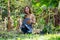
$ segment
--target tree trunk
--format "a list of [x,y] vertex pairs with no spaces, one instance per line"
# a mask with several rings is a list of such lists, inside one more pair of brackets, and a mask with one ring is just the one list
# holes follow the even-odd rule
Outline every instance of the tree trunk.
[[0,22],[2,19],[2,8],[0,8]]
[[11,27],[10,16],[10,0],[8,0],[8,25],[7,30],[10,31]]

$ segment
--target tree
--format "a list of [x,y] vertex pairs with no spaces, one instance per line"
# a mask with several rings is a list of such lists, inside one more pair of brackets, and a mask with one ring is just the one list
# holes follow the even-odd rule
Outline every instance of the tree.
[[11,22],[10,17],[10,0],[8,0],[8,27],[7,28],[9,32],[11,28],[11,25],[10,20]]
[[2,8],[0,6],[0,20],[2,20]]

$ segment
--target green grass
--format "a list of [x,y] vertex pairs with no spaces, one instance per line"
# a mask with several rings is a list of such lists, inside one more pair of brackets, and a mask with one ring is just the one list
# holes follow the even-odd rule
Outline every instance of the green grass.
[[[37,34],[10,34],[8,37],[4,36],[5,37],[0,37],[0,40],[60,40],[60,34],[47,34],[43,35]],[[7,33],[7,35],[8,35],[8,34]]]

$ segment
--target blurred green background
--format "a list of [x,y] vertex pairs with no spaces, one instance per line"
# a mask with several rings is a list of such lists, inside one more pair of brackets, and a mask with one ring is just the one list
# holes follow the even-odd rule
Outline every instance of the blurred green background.
[[[13,20],[14,26],[15,27],[16,27],[18,23],[17,20],[17,16],[21,16],[19,17],[22,18],[24,17],[24,8],[25,6],[29,6],[30,7],[33,14],[35,15],[36,19],[36,23],[34,24],[34,28],[37,29],[39,29],[43,31],[40,33],[52,33],[50,34],[60,33],[60,22],[59,24],[60,21],[60,0],[10,0],[10,16]],[[4,18],[4,17],[8,17],[8,2],[9,0],[0,0],[0,25],[2,20],[3,22]],[[49,40],[54,40],[54,38],[53,38]],[[54,21],[57,20],[58,22]],[[56,15],[56,19],[55,17]],[[57,38],[56,40],[58,40]],[[57,19],[57,18],[58,18],[59,19]],[[39,32],[39,31],[38,30],[38,32]],[[59,38],[59,37],[58,36],[58,38]],[[58,20],[59,20],[59,21],[58,21]]]

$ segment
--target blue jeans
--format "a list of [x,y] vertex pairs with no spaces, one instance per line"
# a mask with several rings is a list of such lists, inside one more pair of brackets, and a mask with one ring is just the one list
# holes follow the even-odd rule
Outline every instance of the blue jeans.
[[32,33],[32,24],[30,23],[31,24],[27,24],[27,21],[31,19],[27,18],[25,18],[22,23],[21,29],[23,33]]
[[25,33],[32,33],[32,27],[25,24],[25,27],[24,24],[21,28],[22,32]]

